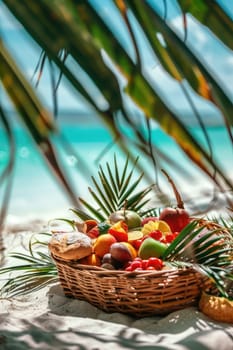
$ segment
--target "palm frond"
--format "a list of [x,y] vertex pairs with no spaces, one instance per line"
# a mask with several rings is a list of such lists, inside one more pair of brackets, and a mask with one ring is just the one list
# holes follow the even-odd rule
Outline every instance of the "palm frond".
[[[71,208],[70,210],[78,217],[82,220],[85,221],[85,220],[89,220],[93,219],[93,217],[85,212],[81,209],[77,208]],[[98,212],[99,211],[95,210],[94,215],[96,217],[98,216]],[[87,201],[86,204],[87,205],[88,205]],[[91,206],[90,210],[91,212],[91,208],[92,208]],[[104,221],[102,220],[100,219],[100,221]],[[101,217],[102,219],[102,216]]]
[[[23,253],[15,252],[9,253],[9,258],[17,260],[17,264],[4,267],[0,269],[0,274],[3,278],[2,281],[6,281],[1,288],[1,295],[9,297],[24,295],[30,292],[39,290],[45,286],[58,281],[58,274],[57,269],[47,249],[48,241],[51,236],[48,232],[40,232],[31,236],[28,243],[28,252]],[[8,278],[4,279],[5,275]]]
[[213,281],[220,294],[225,296],[229,295],[224,287],[226,281],[231,281],[233,278],[233,264],[232,259],[233,245],[233,241],[230,233],[224,228],[219,227],[210,229],[199,223],[204,221],[194,220],[182,230],[175,240],[170,245],[164,253],[163,258],[182,266],[183,262],[185,266],[191,266],[198,271]]
[[[130,164],[129,157],[127,157],[123,166],[118,163],[116,156],[114,157],[113,167],[108,161],[106,164],[106,173],[100,165],[100,170],[98,173],[98,180],[92,175],[92,180],[96,190],[88,188],[93,200],[98,207],[95,207],[82,198],[79,198],[80,201],[87,210],[98,220],[103,221],[107,219],[110,214],[125,207],[126,209],[138,212],[148,203],[149,199],[146,198],[154,186],[149,186],[144,189],[137,190],[138,187],[143,177],[143,173],[139,174],[135,180],[133,178],[138,160],[138,156],[134,161],[131,168],[129,169]],[[73,210],[74,213],[80,217],[86,217],[86,213],[79,210]]]
[[46,276],[46,271],[42,271],[35,274],[31,274],[27,273],[22,279],[22,275],[20,276],[9,279],[7,283],[2,287],[1,292],[2,295],[6,295],[8,297],[12,297],[24,295],[28,293],[29,292],[33,292],[37,291],[46,286],[52,283],[56,283],[58,280],[58,278],[55,274],[55,277],[50,275]]
[[157,208],[152,208],[144,209],[146,208],[141,208],[140,212],[140,216],[144,218],[149,217],[159,217],[159,212],[160,214],[161,209],[156,207]]
[[1,295],[13,296],[17,295],[17,296],[25,294],[29,291],[31,292],[39,289],[50,283],[57,282],[58,278],[57,270],[53,262],[49,256],[44,253],[40,253],[39,258],[35,258],[29,254],[14,253],[9,256],[16,259],[20,261],[27,262],[27,264],[20,265],[16,265],[0,269],[0,275],[11,275],[14,277],[8,277],[7,282],[2,286],[1,291]]

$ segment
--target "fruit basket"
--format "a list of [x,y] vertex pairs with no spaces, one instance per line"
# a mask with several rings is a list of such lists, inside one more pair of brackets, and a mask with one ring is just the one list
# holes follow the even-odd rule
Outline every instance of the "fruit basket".
[[168,179],[172,186],[177,202],[176,207],[166,207],[158,211],[154,209],[145,209],[151,201],[145,199],[152,187],[134,193],[141,176],[135,182],[131,183],[132,170],[127,177],[128,160],[120,174],[115,160],[115,169],[111,172],[111,168],[108,164],[108,178],[101,168],[99,173],[100,184],[93,178],[97,193],[91,190],[92,198],[98,205],[97,209],[84,200],[79,198],[83,205],[92,215],[80,209],[72,209],[78,220],[58,219],[64,221],[70,225],[71,229],[67,231],[56,229],[51,230],[52,235],[49,244],[49,249],[57,269],[61,285],[66,296],[83,300],[107,312],[118,312],[141,317],[155,315],[163,315],[189,306],[198,305],[202,291],[219,290],[223,296],[227,296],[225,284],[227,278],[233,279],[232,270],[232,250],[233,244],[231,230],[215,222],[201,218],[192,218],[184,208],[183,203],[174,183],[166,173]]
[[163,315],[173,311],[197,304],[203,284],[203,277],[197,272],[191,268],[175,269],[169,269],[161,271],[126,272],[118,270],[114,271],[109,270],[99,267],[95,267],[72,262],[65,261],[57,257],[53,256],[55,262],[58,270],[61,285],[66,296],[84,300],[106,312],[118,312],[141,317],[153,315]]

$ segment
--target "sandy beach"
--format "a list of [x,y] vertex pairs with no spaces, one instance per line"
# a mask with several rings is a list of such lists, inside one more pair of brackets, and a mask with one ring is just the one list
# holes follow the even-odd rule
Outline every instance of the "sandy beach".
[[[197,307],[191,307],[171,313],[163,317],[158,316],[141,318],[140,319],[118,313],[106,313],[86,302],[65,297],[59,283],[55,283],[35,292],[19,297],[0,299],[0,349],[20,349],[24,350],[35,349],[47,350],[52,349],[72,350],[77,349],[95,350],[100,349],[172,349],[182,350],[189,349],[209,349],[228,350],[233,348],[233,325],[213,321],[200,312]],[[24,251],[27,247],[27,243],[31,234],[45,228],[45,222],[34,221],[29,224],[21,222],[18,226],[9,226],[4,234],[4,240],[6,248],[5,255],[14,251]],[[9,264],[8,257],[5,264]]]

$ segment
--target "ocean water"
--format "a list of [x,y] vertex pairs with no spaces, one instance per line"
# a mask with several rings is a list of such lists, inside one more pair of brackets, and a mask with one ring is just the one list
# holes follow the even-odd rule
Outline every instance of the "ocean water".
[[[17,124],[14,130],[17,146],[15,172],[8,215],[8,219],[51,219],[55,217],[66,217],[70,215],[70,208],[74,206],[53,177],[40,153],[39,153],[30,137],[22,126]],[[98,179],[98,169],[100,165],[106,168],[106,162],[113,166],[113,158],[116,153],[120,170],[124,164],[126,157],[113,141],[108,131],[100,124],[83,123],[79,124],[62,122],[60,128],[62,132],[62,139],[68,140],[69,149],[64,151],[63,142],[54,139],[60,158],[60,162],[70,181],[77,195],[88,200],[92,200],[87,187],[94,187],[91,177]],[[200,208],[208,202],[212,195],[213,185],[187,158],[172,139],[171,139],[159,129],[155,128],[152,133],[154,143],[162,150],[171,156],[174,163],[157,160],[157,172],[155,172],[152,160],[142,155],[129,143],[129,151],[133,153],[135,157],[139,155],[139,164],[142,170],[149,174],[149,178],[144,177],[140,187],[144,187],[157,181],[159,185],[174,203],[174,195],[169,184],[161,172],[161,168],[166,169],[174,180],[184,199],[187,199],[187,204],[192,203],[196,208]],[[233,172],[232,149],[224,128],[220,126],[208,127],[208,133],[211,141],[214,154],[219,163],[229,175]],[[8,146],[4,131],[0,128],[0,170],[2,171],[8,159]],[[197,126],[191,129],[199,138],[204,140],[201,131]],[[153,201],[159,203],[159,198],[154,194]],[[181,167],[174,168],[175,163]],[[141,170],[134,175],[139,174]]]
[[[110,134],[103,126],[90,116],[91,112],[83,100],[62,80],[58,93],[59,110],[63,115],[61,122],[62,137],[68,140],[71,148],[65,152],[62,144],[56,137],[54,141],[61,157],[61,162],[63,169],[67,173],[77,195],[90,200],[88,186],[92,185],[91,176],[97,177],[98,166],[112,161],[115,153],[120,164],[124,164],[125,157],[113,141]],[[14,128],[17,146],[16,153],[16,164],[8,218],[49,218],[68,215],[69,209],[72,205],[48,170],[43,159],[23,127],[17,121]],[[161,168],[165,168],[176,182],[184,198],[193,199],[197,209],[203,207],[212,197],[213,185],[187,158],[179,149],[175,142],[155,126],[153,130],[153,141],[156,146],[170,157],[169,161],[160,161],[156,156],[157,171],[155,171],[152,160],[141,155],[135,148],[132,142],[128,144],[129,150],[136,156],[140,156],[139,163],[143,169],[149,173],[149,178],[142,181],[142,186],[156,182],[168,195],[172,200],[174,197],[170,187],[161,172]],[[151,76],[161,98],[166,100],[171,109],[178,113],[207,148],[200,128],[196,125],[196,119],[185,96],[179,84],[168,76],[158,64],[158,60],[151,53],[141,40],[142,57],[146,73]],[[26,76],[31,80],[40,55],[41,50],[9,12],[4,4],[0,1],[0,30],[4,43]],[[189,32],[191,42],[200,53],[205,52],[205,57],[215,73],[219,74],[224,83],[228,95],[232,98],[232,80],[233,76],[232,61],[232,52],[218,42],[214,36],[189,18],[189,25],[194,29]],[[221,125],[221,117],[216,108],[190,91],[191,96],[208,128],[208,133],[211,140],[214,156],[227,174],[231,177],[233,166],[232,148],[225,130]],[[51,111],[53,107],[50,70],[46,64],[37,92],[41,99]],[[124,47],[128,48],[129,54],[133,56],[133,48],[118,18],[109,16],[108,2],[97,1],[95,5],[100,6],[104,5],[103,15],[111,19],[111,25],[116,28]],[[7,162],[9,149],[5,134],[0,124],[0,171],[2,172]],[[174,2],[169,3],[168,19],[176,26],[180,25],[177,9]],[[12,107],[1,89],[0,84],[0,102],[15,120]],[[82,115],[81,122],[77,123],[71,113],[78,113]],[[1,185],[0,192],[2,201],[3,189]],[[151,1],[157,6],[160,2]],[[221,2],[230,6],[226,0]],[[163,11],[162,2],[159,11]]]

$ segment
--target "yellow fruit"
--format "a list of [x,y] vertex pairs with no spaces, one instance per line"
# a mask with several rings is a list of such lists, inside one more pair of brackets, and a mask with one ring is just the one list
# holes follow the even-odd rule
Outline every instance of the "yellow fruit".
[[128,234],[128,241],[131,242],[142,238],[143,237],[143,233],[140,231],[129,231]]
[[164,221],[160,220],[155,220],[157,221],[150,221],[144,225],[141,231],[143,234],[144,237],[146,235],[153,231],[158,230],[165,234],[168,232],[169,232],[170,234],[171,230],[168,224]]

